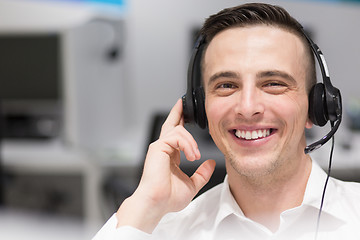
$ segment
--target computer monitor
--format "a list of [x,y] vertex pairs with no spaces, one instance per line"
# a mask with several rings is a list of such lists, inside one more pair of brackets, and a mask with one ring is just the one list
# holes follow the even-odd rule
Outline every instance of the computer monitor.
[[54,34],[2,34],[0,37],[0,99],[5,100],[58,100],[61,92],[59,89],[60,77],[60,64],[59,41],[58,35]]
[[0,36],[0,100],[2,107],[2,133],[4,138],[46,138],[53,137],[58,134],[59,117],[61,97],[62,91],[61,82],[61,49],[59,35],[46,33],[2,33]]

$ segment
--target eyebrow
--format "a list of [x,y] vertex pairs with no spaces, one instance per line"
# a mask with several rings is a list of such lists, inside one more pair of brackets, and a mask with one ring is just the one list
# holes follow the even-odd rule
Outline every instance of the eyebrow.
[[235,72],[231,71],[223,71],[225,72],[220,72],[216,73],[210,77],[208,84],[208,85],[212,85],[210,84],[220,78],[230,78],[234,79],[236,78],[240,78],[239,74]]
[[263,71],[257,74],[256,77],[259,78],[273,77],[275,76],[280,77],[289,81],[293,83],[296,83],[296,80],[289,74],[283,71],[275,70],[270,70],[268,71]]

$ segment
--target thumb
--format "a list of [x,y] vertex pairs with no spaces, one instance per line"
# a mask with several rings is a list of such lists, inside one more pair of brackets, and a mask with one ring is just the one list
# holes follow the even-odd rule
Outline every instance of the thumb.
[[199,166],[195,173],[191,176],[191,179],[195,187],[196,194],[201,190],[210,179],[210,178],[214,171],[216,164],[215,160],[207,160]]

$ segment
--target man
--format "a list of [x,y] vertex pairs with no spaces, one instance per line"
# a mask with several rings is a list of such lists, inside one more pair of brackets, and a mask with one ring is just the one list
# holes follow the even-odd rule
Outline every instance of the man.
[[316,235],[321,239],[360,239],[360,232],[356,227],[360,222],[360,207],[357,203],[360,199],[360,185],[353,183],[346,183],[330,178],[319,228],[317,228],[317,219],[326,175],[304,151],[306,144],[304,129],[313,125],[308,116],[308,95],[315,82],[314,57],[299,24],[282,8],[265,4],[247,4],[224,10],[208,18],[201,31],[206,43],[201,65],[208,129],[215,143],[225,156],[227,175],[224,182],[192,201],[197,192],[208,182],[215,168],[215,160],[206,160],[190,178],[179,169],[181,150],[188,160],[193,162],[201,157],[196,141],[184,127],[181,99],[176,103],[163,126],[159,140],[153,143],[149,147],[140,184],[132,196],[124,201],[117,212],[93,239],[314,239]]

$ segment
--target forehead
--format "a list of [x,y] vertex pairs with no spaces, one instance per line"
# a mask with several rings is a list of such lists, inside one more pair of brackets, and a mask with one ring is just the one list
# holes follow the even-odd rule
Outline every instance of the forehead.
[[304,73],[306,58],[305,47],[300,38],[296,35],[284,29],[278,27],[263,25],[256,25],[247,27],[236,27],[225,30],[217,34],[210,42],[206,50],[203,61],[204,78],[205,82],[213,74],[220,71],[234,70],[241,71],[250,71],[263,70],[266,68],[276,70],[285,71],[295,75]]

